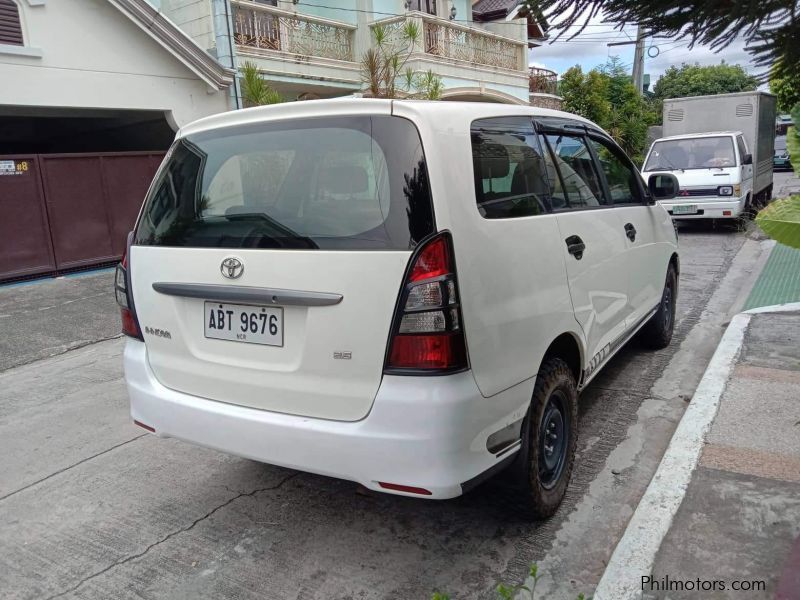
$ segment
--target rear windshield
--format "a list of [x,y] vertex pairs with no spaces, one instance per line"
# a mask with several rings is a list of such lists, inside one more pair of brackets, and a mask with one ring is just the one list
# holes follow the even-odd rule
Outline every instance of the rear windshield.
[[655,142],[643,170],[647,171],[662,170],[684,170],[727,167],[736,166],[733,139],[729,136],[722,137],[708,137],[668,140]]
[[417,130],[409,121],[395,117],[364,116],[309,119],[280,123],[252,125],[209,131],[178,140],[172,147],[145,204],[136,233],[136,244],[185,247],[316,249],[410,249],[434,230],[433,213],[424,155]]

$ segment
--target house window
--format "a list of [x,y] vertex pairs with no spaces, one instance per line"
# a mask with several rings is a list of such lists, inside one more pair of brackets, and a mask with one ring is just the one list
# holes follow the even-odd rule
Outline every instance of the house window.
[[0,44],[23,46],[23,41],[22,30],[18,6],[14,0],[0,0]]
[[430,14],[435,15],[436,13],[436,0],[411,0],[410,3],[409,10],[414,11],[419,11]]

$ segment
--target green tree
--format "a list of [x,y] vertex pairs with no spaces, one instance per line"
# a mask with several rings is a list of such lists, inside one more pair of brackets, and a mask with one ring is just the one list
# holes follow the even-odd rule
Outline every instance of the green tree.
[[405,66],[421,36],[420,26],[414,21],[405,21],[397,32],[397,38],[393,37],[394,24],[379,24],[371,28],[374,45],[363,54],[361,62],[361,77],[369,95],[376,98],[386,98],[407,97],[434,100],[440,99],[444,88],[442,79],[431,71],[423,72],[415,72]]
[[607,63],[584,74],[580,67],[573,67],[566,71],[560,81],[559,94],[563,99],[562,108],[593,121],[605,129],[634,161],[640,164],[644,154],[648,126],[660,122],[660,110],[655,102],[650,101],[639,94],[618,57],[612,57]]
[[550,23],[558,23],[554,28],[563,31],[574,25],[586,25],[592,17],[602,14],[605,20],[621,28],[627,25],[640,24],[651,34],[686,39],[692,44],[699,43],[710,45],[713,50],[721,50],[735,40],[744,40],[757,65],[764,67],[777,66],[777,77],[800,73],[800,13],[797,0],[683,0],[677,4],[672,0],[524,0],[529,9],[544,11]]
[[241,85],[242,94],[244,98],[246,106],[250,107],[254,106],[274,104],[283,102],[281,95],[275,90],[262,78],[257,65],[247,60],[240,69],[242,74]]
[[563,75],[559,83],[559,95],[563,98],[562,109],[582,116],[601,125],[607,122],[610,115],[611,106],[608,100],[608,81],[602,74],[595,70],[584,74],[580,66],[576,65],[567,70]]
[[787,75],[782,77],[776,76],[774,71],[770,78],[769,84],[770,92],[777,96],[777,104],[779,112],[791,112],[794,107],[800,105],[800,74],[795,76]]
[[679,67],[671,66],[657,82],[654,87],[654,95],[660,99],[730,93],[756,90],[759,83],[758,78],[751,75],[740,65],[730,65],[723,62],[721,64],[706,66],[683,64]]

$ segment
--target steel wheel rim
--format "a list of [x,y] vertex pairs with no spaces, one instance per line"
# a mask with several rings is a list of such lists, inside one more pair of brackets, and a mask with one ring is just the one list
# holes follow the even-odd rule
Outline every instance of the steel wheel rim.
[[557,390],[550,395],[544,411],[540,427],[538,444],[539,456],[538,467],[540,484],[546,489],[551,489],[557,485],[563,473],[566,462],[570,431],[566,411],[567,401],[563,391]]

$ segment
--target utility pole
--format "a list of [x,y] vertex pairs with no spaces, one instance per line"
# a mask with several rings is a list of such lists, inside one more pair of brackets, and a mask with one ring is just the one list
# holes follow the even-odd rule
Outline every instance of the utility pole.
[[644,29],[640,23],[637,28],[636,40],[621,42],[608,43],[607,46],[613,46],[632,45],[636,45],[632,69],[632,81],[639,94],[643,95],[644,60],[645,42],[645,34]]
[[644,31],[642,26],[640,23],[637,29],[636,44],[633,65],[633,70],[632,75],[633,83],[640,95],[644,94],[643,93],[644,61],[645,41]]

